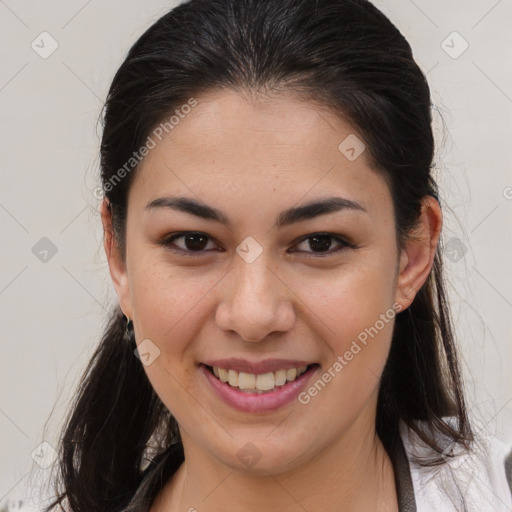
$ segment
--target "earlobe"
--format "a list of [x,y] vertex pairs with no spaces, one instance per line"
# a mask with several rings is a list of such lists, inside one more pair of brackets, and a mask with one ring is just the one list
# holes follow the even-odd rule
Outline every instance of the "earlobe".
[[104,233],[103,241],[109,267],[111,277],[116,293],[118,297],[121,309],[128,318],[133,318],[132,309],[130,303],[129,281],[125,262],[122,257],[113,231],[111,209],[108,201],[105,197],[101,205],[101,215]]
[[422,201],[421,213],[418,225],[410,235],[400,256],[399,273],[395,300],[405,309],[410,306],[416,294],[427,279],[431,271],[439,240],[442,226],[442,213],[438,202],[432,196],[426,196]]

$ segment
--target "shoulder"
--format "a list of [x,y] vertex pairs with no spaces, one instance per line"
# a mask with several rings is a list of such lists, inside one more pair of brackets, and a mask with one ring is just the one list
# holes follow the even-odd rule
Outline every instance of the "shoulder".
[[[463,510],[470,512],[510,512],[512,508],[512,446],[504,443],[494,436],[486,433],[484,429],[476,429],[475,440],[469,453],[463,452],[455,443],[447,444],[442,456],[443,463],[435,466],[423,466],[414,459],[427,460],[437,454],[421,440],[416,433],[400,421],[400,433],[409,462],[418,512],[437,510],[448,512]],[[453,424],[456,418],[443,418],[448,424]],[[418,420],[417,425],[422,429],[428,427],[422,422]]]

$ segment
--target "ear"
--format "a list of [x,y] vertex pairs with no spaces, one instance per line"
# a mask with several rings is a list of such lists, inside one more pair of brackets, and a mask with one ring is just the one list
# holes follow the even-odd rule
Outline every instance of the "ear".
[[116,239],[113,231],[111,209],[108,201],[105,197],[101,205],[101,215],[104,233],[103,241],[112,280],[119,302],[122,311],[128,318],[132,319],[133,317],[130,299],[130,293],[129,282],[125,262],[124,262]]
[[442,225],[442,213],[438,202],[432,196],[425,196],[422,201],[421,213],[418,226],[415,228],[400,255],[399,271],[395,301],[401,305],[403,310],[410,306],[415,296],[430,274],[439,241]]

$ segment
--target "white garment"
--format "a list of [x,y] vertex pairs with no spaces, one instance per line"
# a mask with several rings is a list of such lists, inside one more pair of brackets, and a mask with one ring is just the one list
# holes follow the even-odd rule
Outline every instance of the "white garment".
[[[409,462],[417,512],[512,512],[512,492],[505,473],[505,460],[512,448],[495,437],[481,432],[475,434],[476,439],[471,453],[458,455],[452,458],[445,456],[446,463],[439,466],[423,467],[411,460],[412,456],[428,457],[437,453],[425,444],[415,432],[407,428],[404,423],[400,421],[400,433]],[[453,418],[442,418],[448,423],[454,425]],[[418,426],[423,430],[425,422],[418,422]],[[451,453],[451,445],[442,453]]]

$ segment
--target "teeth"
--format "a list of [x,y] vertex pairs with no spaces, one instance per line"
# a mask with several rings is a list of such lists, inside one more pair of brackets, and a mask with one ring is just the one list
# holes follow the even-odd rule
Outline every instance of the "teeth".
[[220,368],[217,368],[219,375],[219,379],[223,382],[227,382],[228,380],[228,371],[224,369]]
[[279,370],[274,373],[275,385],[277,386],[281,386],[285,384],[287,379],[287,371],[285,370]]
[[[242,372],[241,371],[238,375],[239,379],[238,383],[238,387],[241,389],[253,390],[256,386],[256,375]],[[238,373],[233,370],[228,370],[231,372]]]
[[229,369],[231,370],[228,370],[228,381],[229,385],[233,387],[237,387],[238,385],[238,377],[239,377],[238,373],[233,370]]
[[295,368],[291,368],[293,369],[288,369],[286,374],[287,376],[287,381],[294,381],[297,375],[297,369]]
[[275,380],[274,373],[270,372],[271,373],[261,374],[256,377],[255,387],[260,390],[265,391],[269,390],[274,389],[275,385]]
[[231,386],[242,390],[256,393],[260,392],[273,390],[276,387],[282,386],[287,382],[291,382],[295,380],[307,370],[307,366],[302,367],[276,371],[258,375],[215,367],[212,368],[214,375],[223,382],[227,383]]

